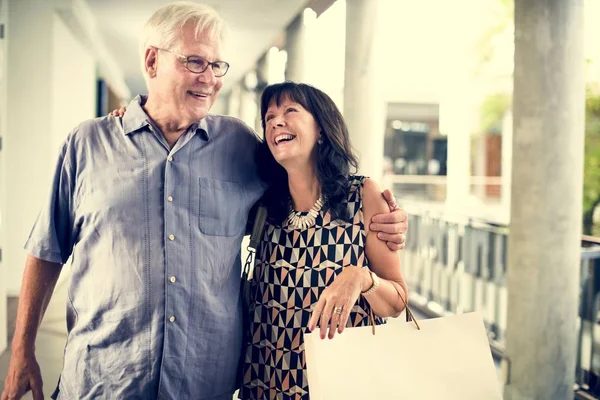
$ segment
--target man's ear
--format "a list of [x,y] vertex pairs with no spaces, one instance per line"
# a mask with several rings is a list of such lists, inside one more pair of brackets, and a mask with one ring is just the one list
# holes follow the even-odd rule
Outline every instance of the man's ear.
[[150,79],[156,77],[157,71],[157,63],[158,65],[157,55],[158,51],[156,47],[151,46],[146,49],[144,59],[144,65],[146,73]]

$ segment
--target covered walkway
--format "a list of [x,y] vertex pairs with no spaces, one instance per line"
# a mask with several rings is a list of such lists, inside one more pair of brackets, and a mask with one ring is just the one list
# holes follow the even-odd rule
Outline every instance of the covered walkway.
[[[233,25],[232,68],[213,112],[236,116],[261,133],[256,103],[265,85],[287,79],[311,83],[329,93],[343,111],[362,165],[360,172],[386,183],[411,215],[407,249],[400,254],[413,302],[424,318],[477,310],[484,316],[494,356],[510,360],[512,375],[507,375],[506,361],[498,369],[506,400],[529,398],[541,399],[600,396],[600,336],[598,320],[600,284],[600,252],[595,241],[581,238],[585,82],[600,82],[600,53],[584,49],[584,39],[587,20],[599,4],[593,0],[517,0],[513,3],[501,0],[422,1],[374,0],[251,0],[236,2],[209,0]],[[58,145],[78,121],[104,115],[142,90],[133,29],[166,1],[60,0],[0,0],[0,265],[0,391],[10,355],[10,341],[25,255],[22,247],[39,209]],[[36,342],[47,396],[52,393],[61,366],[65,335],[65,308],[68,277],[61,277]],[[472,53],[489,31],[495,33],[488,39],[483,63]],[[485,126],[480,111],[492,107],[494,122]],[[48,64],[41,73],[39,59]],[[599,35],[589,35],[596,46]]]

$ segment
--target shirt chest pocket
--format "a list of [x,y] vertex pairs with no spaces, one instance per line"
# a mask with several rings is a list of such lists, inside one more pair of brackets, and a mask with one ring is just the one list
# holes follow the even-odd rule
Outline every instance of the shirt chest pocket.
[[235,236],[243,233],[246,225],[247,217],[247,211],[248,206],[241,185],[235,182],[218,180],[209,178],[199,178],[199,228],[202,233],[215,236]]

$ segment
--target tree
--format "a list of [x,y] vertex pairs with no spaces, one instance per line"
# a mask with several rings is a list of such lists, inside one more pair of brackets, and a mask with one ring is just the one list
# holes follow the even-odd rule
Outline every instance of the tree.
[[506,112],[510,110],[512,98],[511,94],[503,92],[504,93],[494,93],[485,97],[481,105],[480,113],[481,121],[480,128],[482,133],[487,134],[501,134],[503,120]]
[[600,203],[600,91],[597,86],[593,86],[589,85],[586,91],[586,106],[585,139],[584,174],[583,203],[583,233],[587,235],[594,235],[594,221],[593,219],[594,211]]
[[[586,93],[585,147],[584,164],[583,207],[583,234],[590,235],[600,235],[600,229],[596,232],[594,228],[594,211],[600,204],[600,85],[587,84]],[[497,21],[482,37],[478,50],[480,54],[480,71],[484,70],[494,57],[496,46],[502,40],[510,40],[505,33],[510,32],[511,40],[514,29],[514,0],[498,0],[499,11]],[[511,106],[511,93],[494,93],[485,98],[481,108],[482,126],[483,131],[495,131],[500,126],[504,110],[508,110]]]

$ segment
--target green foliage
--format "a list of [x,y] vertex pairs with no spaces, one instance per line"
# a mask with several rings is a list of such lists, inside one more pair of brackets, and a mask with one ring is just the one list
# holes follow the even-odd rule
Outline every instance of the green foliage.
[[586,93],[586,110],[585,133],[584,179],[583,197],[584,227],[583,225],[584,234],[593,234],[593,223],[592,218],[594,210],[600,203],[600,91],[598,87],[588,87]]
[[[588,85],[586,93],[585,144],[584,167],[583,210],[583,234],[600,236],[600,227],[594,228],[593,217],[594,209],[600,205],[600,85]],[[477,49],[480,55],[480,67],[484,67],[492,58],[494,53],[494,41],[507,29],[513,29],[514,13],[514,0],[498,0],[501,6],[499,14],[495,24],[491,26],[481,39]],[[494,94],[487,97],[484,101],[481,108],[481,125],[482,133],[495,132],[500,126],[503,114],[511,105],[511,96],[506,94]]]
[[502,123],[504,115],[509,109],[511,105],[511,96],[507,93],[497,93],[487,96],[484,100],[481,106],[481,133],[487,133],[500,134],[502,129]]
[[514,0],[499,0],[498,5],[499,3],[498,13],[494,22],[491,26],[489,26],[479,39],[475,47],[476,53],[480,55],[479,64],[477,68],[481,71],[492,59],[494,55],[496,40],[504,34],[508,28],[509,29],[514,30]]
[[[594,209],[600,205],[600,85],[595,86],[589,85],[586,90],[585,131],[584,180],[583,197],[583,233],[589,235],[600,235],[600,226],[594,231],[593,217]],[[511,98],[509,94],[503,93],[496,93],[485,98],[481,108],[481,133],[500,133],[503,115],[511,106]]]

